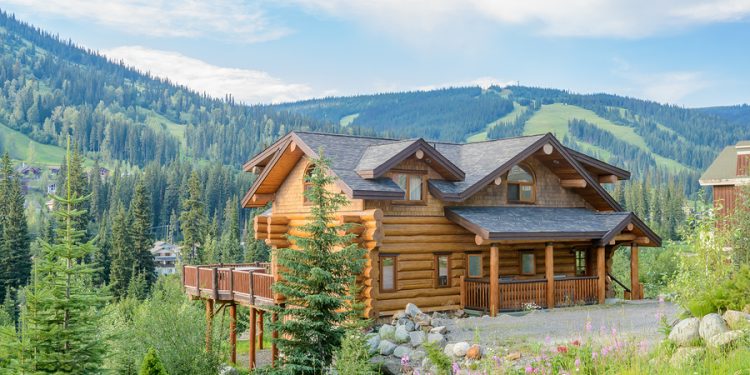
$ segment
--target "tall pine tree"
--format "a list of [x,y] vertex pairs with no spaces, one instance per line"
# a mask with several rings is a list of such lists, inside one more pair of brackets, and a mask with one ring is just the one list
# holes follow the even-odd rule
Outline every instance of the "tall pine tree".
[[153,245],[153,241],[151,229],[152,221],[151,204],[148,192],[143,177],[141,177],[136,184],[133,197],[130,206],[130,212],[132,219],[132,224],[131,237],[137,272],[144,276],[148,290],[156,282],[156,275],[153,255],[149,252]]
[[[91,277],[94,271],[91,265],[85,261],[96,249],[92,242],[81,242],[86,234],[75,226],[86,213],[75,208],[84,206],[88,196],[79,196],[71,186],[70,174],[66,181],[65,196],[52,196],[59,208],[55,213],[59,223],[54,244],[43,243],[43,256],[34,264],[33,281],[26,295],[26,303],[23,316],[25,329],[21,332],[22,336],[21,354],[14,363],[17,373],[62,373],[79,374],[100,373],[106,348],[100,330],[101,312],[107,299],[103,292],[91,284]],[[68,142],[67,166],[71,167],[70,147]]]
[[130,230],[131,222],[130,217],[125,211],[121,204],[118,204],[114,212],[112,220],[111,239],[111,256],[110,276],[109,274],[111,292],[117,298],[122,298],[126,296],[130,282],[133,276],[136,259],[133,247],[133,242],[130,235]]
[[224,216],[222,232],[220,242],[222,257],[221,261],[224,263],[240,263],[243,259],[243,252],[240,241],[240,235],[238,207],[238,202],[234,197],[227,200],[224,212]]
[[24,197],[22,193],[20,176],[14,170],[7,151],[0,161],[0,212],[4,213],[0,217],[0,292],[0,304],[4,299],[5,291],[11,289],[15,290],[28,283],[31,267],[30,246],[30,241],[24,207]]
[[183,248],[182,253],[188,264],[194,264],[204,261],[202,247],[207,231],[207,219],[204,206],[200,178],[195,170],[188,181],[188,185],[187,196],[183,199],[182,206],[182,211],[179,218],[181,231],[183,238]]
[[310,222],[299,228],[307,234],[303,236],[289,236],[289,240],[300,249],[279,249],[276,254],[281,276],[279,281],[273,285],[274,291],[284,296],[286,306],[273,308],[282,317],[273,325],[281,334],[275,340],[279,348],[285,355],[280,362],[279,369],[282,373],[297,374],[321,374],[328,368],[345,332],[344,324],[356,315],[353,287],[357,276],[363,270],[365,251],[352,242],[355,235],[342,233],[350,229],[352,225],[335,225],[335,212],[347,202],[346,196],[327,189],[336,179],[327,173],[330,163],[324,158],[312,160],[314,167],[311,175],[305,177],[311,187],[304,194],[311,203]]

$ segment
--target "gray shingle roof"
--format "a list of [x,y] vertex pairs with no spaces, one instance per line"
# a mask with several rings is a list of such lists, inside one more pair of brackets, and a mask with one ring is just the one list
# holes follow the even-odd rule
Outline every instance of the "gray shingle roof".
[[447,216],[465,227],[469,223],[474,225],[473,229],[479,229],[491,239],[512,238],[516,235],[522,234],[527,236],[530,234],[555,236],[560,234],[571,238],[579,235],[583,238],[600,238],[611,231],[630,218],[632,214],[628,212],[599,212],[584,208],[525,207],[452,207],[446,208]]
[[[701,176],[699,180],[701,185],[731,185],[746,182],[750,182],[750,178],[746,176],[737,176],[737,146],[742,147],[744,142],[740,142],[735,146],[728,146],[723,149],[712,163]],[[750,141],[744,141],[749,143],[750,145]]]
[[389,160],[397,154],[416,142],[416,140],[405,140],[389,143],[370,146],[365,150],[356,168],[358,170],[370,170],[375,168]]

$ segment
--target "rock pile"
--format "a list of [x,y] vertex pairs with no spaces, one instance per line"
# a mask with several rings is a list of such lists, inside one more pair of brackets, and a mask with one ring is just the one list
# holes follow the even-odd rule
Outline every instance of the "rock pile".
[[750,313],[728,310],[722,316],[715,313],[709,314],[700,319],[696,318],[688,318],[678,322],[672,329],[667,338],[679,347],[671,358],[671,365],[676,366],[683,366],[701,358],[705,353],[705,347],[718,350],[727,350],[733,348],[744,336],[750,332]]
[[[415,367],[431,368],[431,364],[426,358],[426,352],[423,345],[429,343],[443,349],[445,353],[454,359],[480,359],[483,351],[479,345],[471,345],[465,342],[449,344],[447,338],[448,330],[445,324],[449,318],[448,314],[436,312],[431,316],[421,311],[416,305],[409,303],[404,310],[394,314],[390,324],[384,324],[375,331],[369,334],[367,341],[370,353],[388,357],[393,357],[406,360]],[[461,317],[465,314],[460,310],[452,314],[455,317]]]

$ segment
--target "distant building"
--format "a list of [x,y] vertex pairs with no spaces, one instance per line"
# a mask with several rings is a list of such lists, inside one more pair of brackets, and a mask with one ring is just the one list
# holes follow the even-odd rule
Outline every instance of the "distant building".
[[30,166],[23,162],[19,167],[16,168],[16,172],[24,178],[29,179],[36,179],[40,178],[41,174],[41,169],[37,167]]
[[54,176],[60,173],[60,167],[50,167],[49,170],[51,175]]
[[106,168],[102,167],[100,168],[99,169],[99,173],[100,177],[108,177],[110,173],[110,170]]
[[55,194],[57,190],[56,185],[56,183],[51,183],[47,185],[47,194]]
[[700,178],[699,181],[702,186],[713,186],[713,198],[714,206],[718,209],[717,213],[721,216],[727,216],[733,212],[737,204],[737,200],[741,186],[746,185],[750,185],[750,141],[740,141],[736,145],[726,147],[717,157]]
[[180,249],[178,245],[173,244],[162,241],[156,241],[153,248],[150,250],[154,258],[155,268],[158,275],[165,275],[174,274],[176,271],[176,264],[179,259]]

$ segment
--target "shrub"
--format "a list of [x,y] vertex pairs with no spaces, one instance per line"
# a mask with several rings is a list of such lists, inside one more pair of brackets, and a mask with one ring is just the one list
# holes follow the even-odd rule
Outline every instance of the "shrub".
[[722,312],[729,309],[740,310],[747,304],[750,303],[750,265],[742,265],[735,271],[720,282],[714,284],[714,287],[704,289],[699,293],[686,299],[685,307],[696,317],[701,317],[707,314],[715,312]]
[[451,358],[444,353],[439,347],[430,343],[426,343],[422,345],[426,352],[426,355],[430,362],[436,367],[438,371],[438,375],[445,375],[450,374],[452,363]]
[[334,367],[339,374],[366,375],[378,373],[374,369],[374,365],[370,362],[371,356],[368,350],[367,338],[359,329],[352,329],[347,331],[341,343],[341,347],[336,354]]
[[142,365],[140,369],[139,375],[168,375],[155,349],[151,347],[144,358]]

